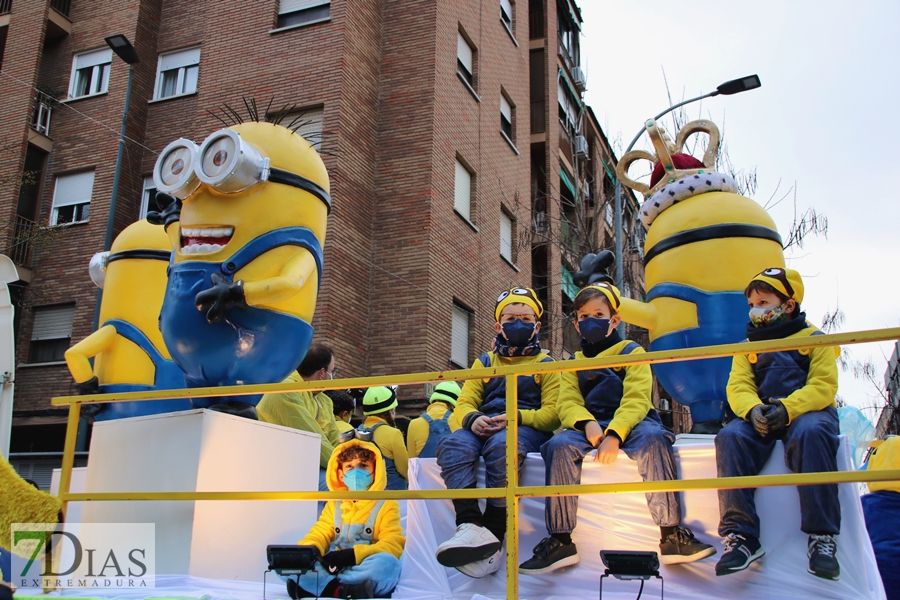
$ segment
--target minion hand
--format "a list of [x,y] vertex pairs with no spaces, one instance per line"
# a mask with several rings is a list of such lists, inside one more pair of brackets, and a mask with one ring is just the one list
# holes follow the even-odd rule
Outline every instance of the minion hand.
[[770,408],[769,406],[761,404],[755,405],[747,415],[747,419],[751,424],[759,435],[765,437],[769,432],[769,424],[767,418],[767,412]]
[[157,203],[163,208],[160,212],[152,211],[147,213],[147,221],[155,225],[163,225],[166,230],[173,223],[180,221],[180,215],[182,207],[182,201],[179,199],[167,194],[158,192],[156,196]]
[[769,432],[770,431],[775,431],[784,428],[788,423],[788,418],[789,418],[787,410],[780,399],[770,399],[770,404],[769,409],[765,416]]
[[321,559],[322,564],[326,567],[329,573],[335,573],[345,568],[355,566],[356,562],[355,552],[353,548],[331,551],[324,555]]
[[207,321],[211,324],[218,322],[229,307],[247,308],[242,280],[232,283],[227,282],[220,273],[212,273],[211,280],[213,287],[197,294],[195,298],[195,304],[199,310],[206,313]]
[[74,387],[79,395],[99,394],[99,381],[97,376],[95,376],[90,379],[82,383],[76,383]]

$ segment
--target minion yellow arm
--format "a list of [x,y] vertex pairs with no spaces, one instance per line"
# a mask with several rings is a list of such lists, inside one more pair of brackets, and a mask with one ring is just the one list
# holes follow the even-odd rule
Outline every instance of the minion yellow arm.
[[65,359],[69,369],[76,383],[83,383],[93,378],[93,370],[89,361],[90,358],[98,355],[111,345],[115,339],[117,332],[113,325],[106,325],[101,328],[70,348],[65,353]]
[[653,305],[622,297],[620,306],[618,311],[623,321],[630,324],[638,326],[651,331],[656,328],[657,320],[657,310]]
[[312,254],[305,249],[301,249],[297,254],[290,258],[284,266],[279,276],[259,281],[244,282],[245,301],[248,305],[255,306],[280,302],[289,299],[298,293],[316,274],[317,267]]

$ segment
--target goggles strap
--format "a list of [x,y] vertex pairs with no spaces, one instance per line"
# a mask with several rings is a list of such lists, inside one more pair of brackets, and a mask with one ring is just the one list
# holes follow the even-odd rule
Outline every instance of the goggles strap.
[[110,254],[107,260],[107,263],[124,259],[145,259],[169,261],[172,253],[171,251],[140,249],[130,250],[122,251]]
[[301,189],[315,196],[326,204],[329,214],[332,206],[332,200],[330,194],[313,181],[288,171],[272,167],[268,177],[268,181],[291,186]]

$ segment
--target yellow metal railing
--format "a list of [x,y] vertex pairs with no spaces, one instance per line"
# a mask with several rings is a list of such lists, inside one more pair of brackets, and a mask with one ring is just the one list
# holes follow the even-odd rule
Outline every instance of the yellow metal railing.
[[[178,500],[285,500],[401,499],[414,500],[479,498],[505,498],[507,505],[507,599],[518,598],[518,506],[520,498],[592,494],[670,492],[676,491],[884,481],[900,481],[900,470],[833,472],[684,480],[636,482],[584,485],[520,487],[518,483],[517,452],[517,376],[526,375],[706,359],[748,354],[895,340],[900,339],[900,327],[877,330],[724,345],[555,362],[348,379],[297,383],[285,383],[144,392],[114,393],[86,396],[56,397],[50,402],[56,406],[69,406],[69,412],[59,492],[65,510],[69,501]],[[69,493],[81,404],[166,399],[170,398],[248,395],[276,392],[314,391],[370,387],[382,385],[405,385],[500,377],[506,377],[507,445],[506,449],[507,487],[452,490],[417,490],[362,492],[121,492]]]

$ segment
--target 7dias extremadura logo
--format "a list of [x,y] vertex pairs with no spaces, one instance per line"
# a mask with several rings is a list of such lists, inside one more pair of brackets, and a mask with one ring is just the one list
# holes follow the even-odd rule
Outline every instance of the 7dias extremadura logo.
[[94,589],[155,588],[155,523],[80,523],[60,525],[32,523],[18,523],[11,526],[12,569],[10,574],[13,585],[23,588],[90,588]]

